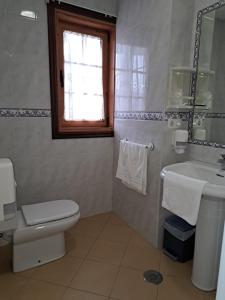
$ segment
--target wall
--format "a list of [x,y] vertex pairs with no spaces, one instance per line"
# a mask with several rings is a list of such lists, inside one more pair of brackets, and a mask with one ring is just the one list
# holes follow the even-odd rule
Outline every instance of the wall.
[[[0,64],[2,74],[0,78],[0,157],[10,157],[14,163],[15,175],[17,183],[17,197],[18,205],[64,198],[76,200],[80,205],[82,215],[88,215],[111,210],[112,184],[113,138],[58,140],[52,140],[51,133],[49,74],[46,1],[42,0],[22,0],[18,1],[10,0],[0,0],[0,7]],[[116,1],[104,1],[94,0],[86,2],[93,9],[96,5],[97,10],[102,10],[111,14],[116,15]],[[19,13],[23,10],[34,10],[39,18],[35,21],[22,18]],[[77,2],[82,5],[82,1]]]
[[106,0],[108,1],[102,0],[79,0],[64,0],[63,2],[69,3],[70,4],[74,4],[88,9],[92,9],[99,12],[108,14],[113,16],[117,16],[118,8],[118,1],[116,0]]
[[119,2],[119,11],[117,27],[117,59],[116,82],[116,112],[114,152],[114,177],[116,170],[118,158],[119,140],[125,138],[131,141],[146,144],[153,142],[155,146],[154,152],[149,153],[148,176],[148,193],[146,197],[127,188],[118,180],[114,178],[113,199],[113,209],[135,229],[156,246],[160,246],[162,237],[162,223],[167,212],[161,208],[161,188],[160,171],[164,165],[185,159],[185,155],[176,155],[172,149],[171,142],[171,131],[167,127],[167,118],[169,114],[164,114],[167,95],[168,70],[170,65],[190,64],[191,27],[189,31],[189,44],[183,33],[193,15],[193,1],[177,0],[164,1],[142,0],[133,1],[124,0]]
[[189,160],[192,160],[205,162],[215,164],[219,165],[217,162],[217,161],[220,157],[221,154],[224,153],[224,149],[211,147],[209,146],[204,146],[191,144],[189,145],[188,154]]

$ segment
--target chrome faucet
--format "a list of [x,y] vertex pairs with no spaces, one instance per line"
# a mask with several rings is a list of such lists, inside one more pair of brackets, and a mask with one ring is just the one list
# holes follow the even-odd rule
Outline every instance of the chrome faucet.
[[221,154],[221,158],[216,161],[220,164],[221,167],[221,170],[225,171],[225,154]]

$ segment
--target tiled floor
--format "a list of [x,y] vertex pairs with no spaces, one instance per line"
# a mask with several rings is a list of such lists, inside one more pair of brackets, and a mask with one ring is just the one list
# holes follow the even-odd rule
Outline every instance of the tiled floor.
[[[215,299],[215,293],[204,293],[195,288],[191,283],[191,263],[175,263],[163,255],[161,251],[153,247],[125,223],[114,214],[110,213],[82,219],[79,223],[66,233],[67,251],[67,255],[59,260],[31,270],[15,274],[12,273],[10,264],[11,254],[9,247],[0,247],[0,300],[6,300],[114,300],[211,300]],[[157,286],[143,281],[143,270],[152,269],[160,270],[164,278],[163,283]]]

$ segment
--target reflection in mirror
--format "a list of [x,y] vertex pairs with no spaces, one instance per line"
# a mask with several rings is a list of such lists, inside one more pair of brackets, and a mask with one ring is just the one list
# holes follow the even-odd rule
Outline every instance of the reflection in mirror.
[[[205,9],[198,14],[198,22],[200,25],[200,31],[197,25],[195,56],[198,60],[194,62],[197,69],[197,79],[195,93],[195,99],[194,116],[192,126],[192,138],[196,140],[225,144],[225,136],[224,132],[225,128],[225,84],[224,80],[225,76],[225,14],[225,6],[221,4],[220,7],[215,5],[215,9]],[[198,29],[201,33],[199,38]]]

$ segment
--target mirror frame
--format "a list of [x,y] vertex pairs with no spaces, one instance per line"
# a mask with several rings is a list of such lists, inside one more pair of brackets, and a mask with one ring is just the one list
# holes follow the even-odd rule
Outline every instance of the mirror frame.
[[193,107],[191,111],[189,112],[188,127],[189,139],[189,143],[193,144],[200,145],[210,146],[218,148],[224,148],[225,150],[225,144],[221,144],[219,143],[206,141],[196,140],[192,138],[193,120],[195,115],[203,116],[213,118],[224,118],[225,120],[225,113],[219,113],[195,112],[195,105],[196,97],[197,83],[198,65],[199,59],[200,47],[201,31],[202,19],[204,15],[225,6],[225,0],[220,0],[220,1],[213,4],[198,11],[197,16],[196,28],[195,35],[195,41],[194,52],[193,65],[194,71],[192,75],[191,90],[191,94],[194,98],[193,103]]

